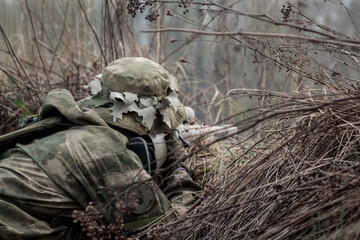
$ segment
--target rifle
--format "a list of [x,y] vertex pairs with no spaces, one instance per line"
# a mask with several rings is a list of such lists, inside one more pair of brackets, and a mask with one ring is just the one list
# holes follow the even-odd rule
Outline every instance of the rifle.
[[210,137],[215,139],[215,140],[228,135],[236,133],[239,129],[237,127],[231,124],[217,125],[203,125],[197,124],[189,125],[191,124],[187,124],[183,125],[180,125],[177,129],[179,133],[180,136],[185,140],[189,142],[199,139],[203,137]]
[[[220,138],[237,132],[238,128],[234,125],[228,124],[217,126],[218,125],[209,126],[211,125],[189,124],[181,124],[176,130],[178,134],[179,139],[183,141],[185,147],[190,145],[189,141],[192,142],[203,137],[210,137],[215,140]],[[149,145],[153,146],[155,154],[156,164],[156,169],[160,168],[166,160],[167,154],[167,145],[165,139],[166,134],[161,133],[163,134],[149,135],[151,139],[151,143]]]

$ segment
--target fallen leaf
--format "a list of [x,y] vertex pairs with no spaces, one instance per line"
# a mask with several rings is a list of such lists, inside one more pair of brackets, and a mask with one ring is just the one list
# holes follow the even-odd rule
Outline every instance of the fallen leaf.
[[147,107],[149,108],[142,109],[138,111],[137,110],[137,114],[141,117],[142,117],[142,121],[141,123],[149,129],[151,129],[154,121],[156,118],[156,109],[152,107]]
[[125,97],[123,93],[114,92],[110,92],[109,98],[114,101],[118,102],[122,101],[120,102],[125,102]]
[[125,99],[125,103],[126,105],[130,105],[134,103],[135,101],[139,101],[139,99],[138,95],[133,93],[127,92],[123,92],[122,94],[124,95]]
[[170,75],[169,83],[169,87],[171,91],[175,93],[179,93],[178,83],[177,80],[174,76]]
[[163,99],[167,99],[168,100],[170,104],[169,105],[173,107],[175,110],[176,113],[180,104],[181,104],[178,98],[178,95],[175,93],[173,92],[171,93]]
[[159,110],[160,114],[161,114],[163,119],[162,119],[165,124],[171,128],[171,124],[170,115],[167,109],[161,109],[163,110]]
[[100,81],[101,77],[101,73],[99,78],[99,75],[95,76],[94,80],[93,80],[83,87],[87,88],[86,89],[90,88],[91,90],[91,94],[94,95],[102,91],[102,86]]
[[141,108],[154,107],[154,100],[156,99],[152,98],[140,98],[140,99],[139,107]]
[[113,116],[113,120],[115,123],[117,118],[119,118],[121,120],[123,119],[123,115],[125,112],[125,114],[129,112],[137,112],[141,109],[136,105],[135,101],[133,104],[126,106],[125,103],[119,102],[115,102],[114,105],[108,110],[112,111],[111,115]]

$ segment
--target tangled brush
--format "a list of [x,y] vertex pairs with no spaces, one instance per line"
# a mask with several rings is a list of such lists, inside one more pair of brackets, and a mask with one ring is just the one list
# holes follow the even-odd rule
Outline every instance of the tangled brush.
[[255,125],[257,126],[257,135],[261,136],[248,150],[255,155],[245,164],[236,164],[243,156],[229,163],[226,172],[227,177],[214,179],[210,187],[205,187],[203,201],[190,212],[169,223],[161,223],[148,230],[148,234],[155,232],[162,232],[164,236],[179,239],[306,239],[314,238],[335,239],[357,239],[360,234],[360,156],[360,94],[354,90],[322,88],[319,92],[308,87],[295,95],[272,94],[272,101],[281,97],[281,101],[257,112],[253,117],[238,123],[240,133]]

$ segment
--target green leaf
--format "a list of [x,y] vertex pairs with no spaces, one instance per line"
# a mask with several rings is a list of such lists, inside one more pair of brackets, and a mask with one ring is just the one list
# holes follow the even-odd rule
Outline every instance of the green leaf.
[[32,114],[28,107],[24,102],[23,100],[19,99],[18,98],[15,102],[15,103],[18,108],[23,110],[24,112],[25,110],[25,114]]
[[20,128],[26,126],[28,122],[28,117],[26,116],[22,117],[18,120],[18,125]]
[[37,121],[38,121],[38,115],[30,115],[26,114],[25,116],[20,118],[18,121],[18,126],[20,127],[24,127],[28,125]]

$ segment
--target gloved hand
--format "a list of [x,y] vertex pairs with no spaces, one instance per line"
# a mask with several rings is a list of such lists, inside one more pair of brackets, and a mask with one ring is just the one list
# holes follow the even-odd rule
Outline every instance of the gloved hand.
[[201,194],[201,187],[196,183],[192,180],[190,172],[182,161],[183,161],[188,154],[184,146],[184,142],[180,140],[175,130],[166,136],[165,139],[167,143],[168,156],[163,168],[165,171],[164,177],[161,182],[160,187],[163,191],[171,203],[174,209],[179,213],[185,213],[188,207],[192,205],[195,201],[198,194]]

